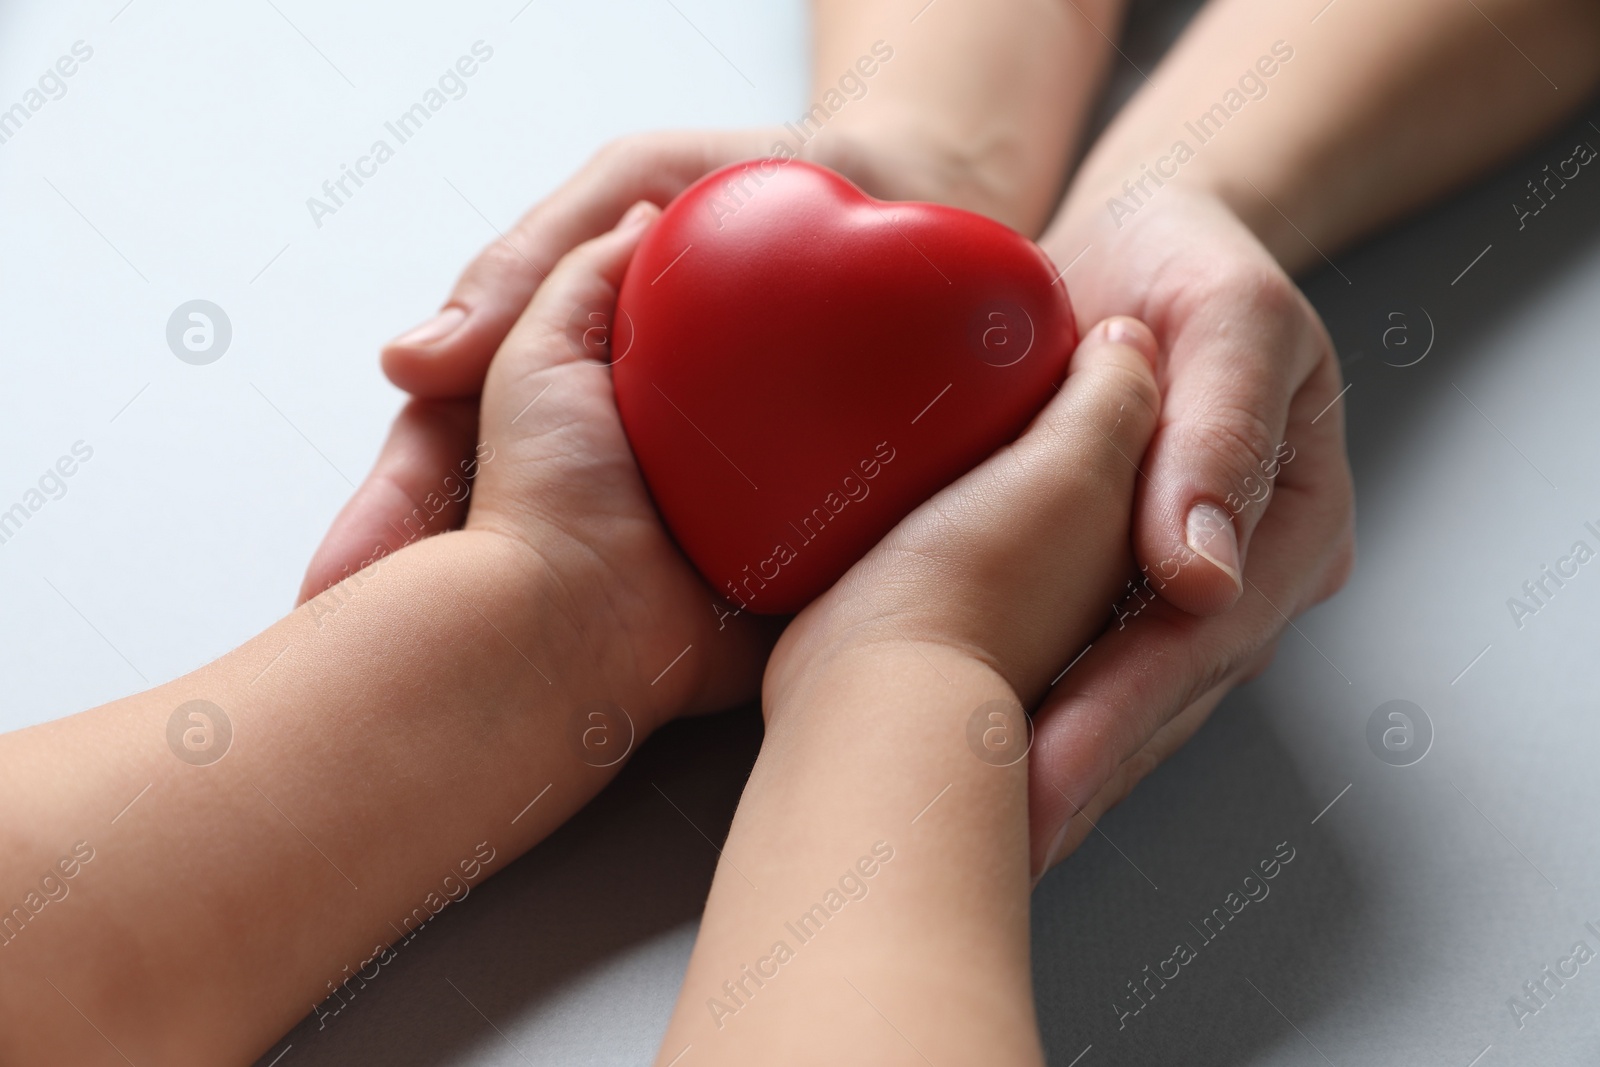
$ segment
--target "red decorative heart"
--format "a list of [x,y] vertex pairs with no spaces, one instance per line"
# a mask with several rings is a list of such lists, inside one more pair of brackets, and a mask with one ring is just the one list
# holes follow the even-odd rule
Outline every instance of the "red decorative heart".
[[1018,435],[1063,377],[1078,336],[1068,297],[1050,260],[1032,241],[983,216],[935,204],[877,202],[831,171],[802,162],[772,159],[726,167],[705,177],[675,199],[641,241],[620,290],[613,353],[615,394],[623,424],[659,511],[691,560],[733,608],[761,613],[794,613],[827,588],[912,509]]

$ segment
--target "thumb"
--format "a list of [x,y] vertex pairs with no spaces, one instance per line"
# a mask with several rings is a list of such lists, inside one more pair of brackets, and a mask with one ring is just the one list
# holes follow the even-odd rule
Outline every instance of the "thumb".
[[1133,537],[1142,581],[1172,605],[1193,614],[1210,615],[1229,609],[1242,594],[1245,560],[1254,529],[1269,505],[1278,471],[1294,454],[1284,441],[1291,400],[1332,347],[1324,329],[1286,276],[1264,274],[1252,289],[1231,294],[1181,321],[1170,339],[1162,423],[1146,453]]

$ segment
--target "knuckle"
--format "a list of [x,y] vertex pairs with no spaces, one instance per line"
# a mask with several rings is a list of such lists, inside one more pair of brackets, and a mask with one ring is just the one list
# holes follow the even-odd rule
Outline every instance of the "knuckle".
[[1214,460],[1227,480],[1222,492],[1240,493],[1247,489],[1246,479],[1261,480],[1264,476],[1261,465],[1272,456],[1277,444],[1272,428],[1261,414],[1236,404],[1227,404],[1200,416],[1187,428],[1185,448]]
[[1244,259],[1232,258],[1211,274],[1209,284],[1202,287],[1209,294],[1225,294],[1236,301],[1242,298],[1256,311],[1275,318],[1299,313],[1304,309],[1303,299],[1296,285],[1276,263],[1266,258],[1249,257]]
[[[1126,424],[1147,430],[1155,424],[1160,408],[1160,394],[1153,375],[1147,368],[1130,361],[1119,360],[1103,365],[1099,372],[1099,385],[1108,402],[1117,404]],[[1143,359],[1135,354],[1132,359]]]
[[1170,715],[1175,715],[1210,691],[1225,683],[1238,669],[1246,654],[1235,652],[1222,655],[1203,654],[1192,664],[1189,683],[1181,698],[1173,707]]
[[1274,637],[1253,657],[1247,660],[1240,670],[1238,681],[1240,685],[1253,680],[1261,675],[1268,669],[1275,659],[1279,643],[1278,638]]
[[621,166],[637,157],[637,135],[627,135],[611,139],[603,144],[592,156],[588,165],[590,169],[605,170]]
[[507,279],[521,280],[535,276],[534,268],[525,255],[509,242],[517,236],[514,231],[509,240],[498,239],[485,246],[463,274],[462,283],[469,287],[493,287]]
[[1118,804],[1129,796],[1135,787],[1157,768],[1161,764],[1163,757],[1159,749],[1151,745],[1146,745],[1127,759],[1124,763],[1118,775],[1118,787],[1112,799],[1112,805]]
[[655,173],[670,163],[677,140],[671,132],[653,131],[620,136],[605,143],[592,157],[588,167],[600,177],[606,178]]

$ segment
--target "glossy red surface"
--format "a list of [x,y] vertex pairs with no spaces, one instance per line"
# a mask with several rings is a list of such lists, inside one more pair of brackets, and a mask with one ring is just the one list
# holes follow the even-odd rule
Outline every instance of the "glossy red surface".
[[1016,436],[1051,396],[1077,342],[1068,296],[1050,259],[1031,241],[986,217],[936,204],[876,202],[834,172],[798,161],[765,160],[712,172],[673,201],[641,243],[622,284],[614,333],[613,378],[622,421],[656,504],[686,554],[733,607],[765,614],[795,612],[827,588],[913,508]]

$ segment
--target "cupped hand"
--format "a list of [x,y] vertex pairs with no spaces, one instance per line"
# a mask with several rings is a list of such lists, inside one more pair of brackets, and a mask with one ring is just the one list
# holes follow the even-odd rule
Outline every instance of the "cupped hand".
[[1340,589],[1353,563],[1353,491],[1344,442],[1339,370],[1330,338],[1312,307],[1249,229],[1215,197],[1172,186],[1116,224],[1098,204],[1057,224],[1044,242],[1059,263],[1077,261],[1066,275],[1081,323],[1112,315],[1133,315],[1150,324],[1164,354],[1160,424],[1142,458],[1134,525],[1139,578],[1118,593],[1110,625],[1055,687],[1036,718],[1029,799],[1035,870],[1040,872],[1075,848],[1102,814],[1195,731],[1228,688],[1265,666],[1278,635],[1295,615]]
[[1155,429],[1159,400],[1153,364],[1158,351],[1147,327],[1121,317],[1099,324],[1087,334],[1072,358],[1066,382],[1020,437],[913,511],[836,584],[793,619],[770,658],[762,690],[768,711],[795,703],[789,697],[819,665],[866,648],[906,643],[920,649],[953,650],[997,674],[1024,707],[1033,707],[1056,675],[1103,623],[1109,599],[1131,570],[1129,535],[1137,476],[1135,462]]
[[465,525],[469,531],[493,531],[525,550],[514,557],[556,579],[535,586],[559,590],[550,603],[528,606],[573,622],[610,677],[594,679],[601,686],[647,693],[646,726],[673,715],[723,708],[754,695],[772,631],[754,620],[718,618],[718,599],[678,549],[656,514],[616,411],[609,366],[592,333],[609,325],[626,264],[659,209],[642,201],[626,213],[615,229],[579,245],[555,264],[492,358],[484,384],[476,445],[459,473],[474,478]]
[[301,603],[358,569],[375,543],[393,551],[413,539],[455,528],[465,515],[466,497],[439,489],[473,453],[478,394],[495,351],[560,258],[578,244],[610,229],[633,203],[643,200],[662,206],[702,176],[731,162],[789,152],[835,168],[881,198],[932,196],[949,169],[923,164],[917,146],[825,132],[800,145],[789,131],[778,127],[728,131],[675,131],[630,135],[606,146],[560,188],[530,210],[504,237],[488,245],[461,275],[441,310],[384,347],[381,361],[388,378],[415,397],[400,414],[369,476],[338,515],[309,565],[298,597]]

